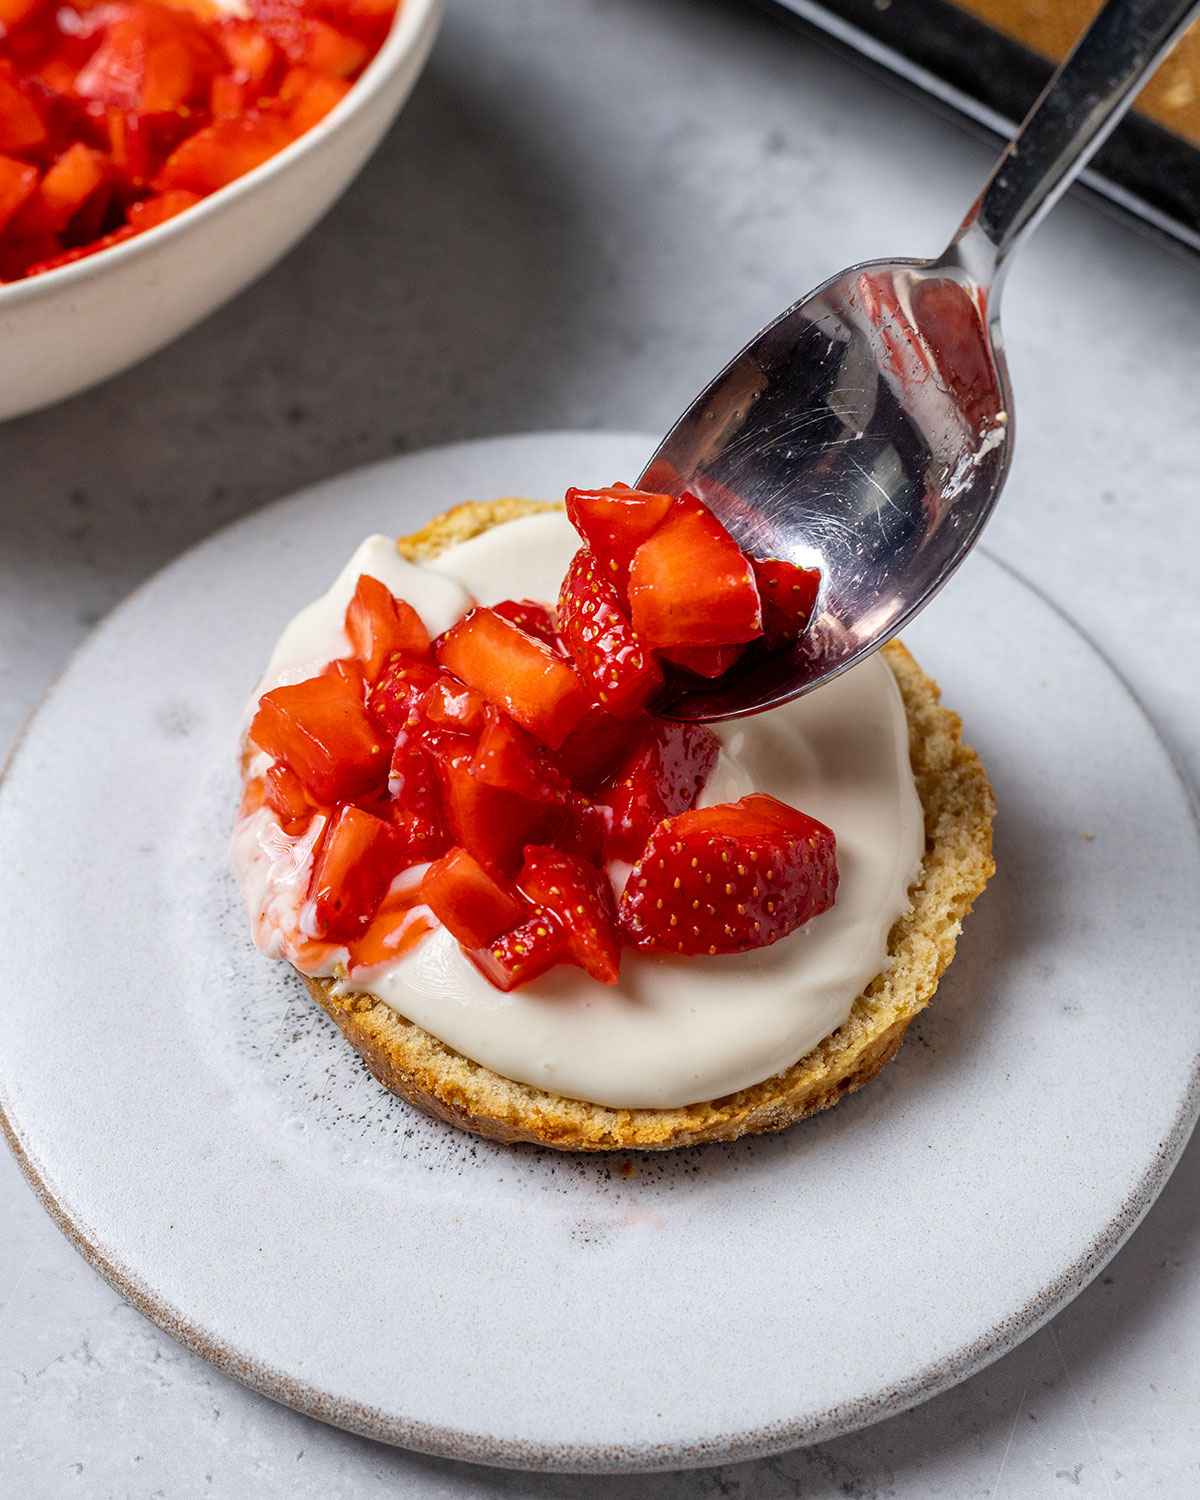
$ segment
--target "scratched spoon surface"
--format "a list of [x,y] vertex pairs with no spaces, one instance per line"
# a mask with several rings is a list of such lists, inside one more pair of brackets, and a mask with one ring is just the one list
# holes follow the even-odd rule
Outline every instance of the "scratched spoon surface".
[[683,720],[718,720],[758,712],[806,693],[863,659],[896,633],[936,594],[977,541],[1006,480],[1014,447],[1013,405],[999,322],[1003,277],[1016,249],[1084,167],[1178,35],[1200,10],[1200,0],[1108,0],[1034,106],[943,255],[933,260],[878,260],[855,265],[826,281],[760,332],[704,390],[669,432],[639,478],[643,488],[674,493],[689,490],[710,506],[747,552],[818,567],[824,577],[814,619],[795,650],[749,656],[716,684],[693,678],[674,685],[663,711]]

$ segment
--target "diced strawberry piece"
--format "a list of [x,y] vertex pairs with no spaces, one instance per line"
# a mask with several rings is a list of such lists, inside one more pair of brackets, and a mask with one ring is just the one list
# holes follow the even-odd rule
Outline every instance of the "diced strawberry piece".
[[506,790],[516,795],[547,806],[563,802],[567,788],[565,781],[530,735],[506,718],[497,714],[485,725],[470,766],[474,776],[485,785]]
[[42,180],[39,195],[39,207],[46,227],[53,233],[61,233],[92,197],[102,195],[107,204],[111,179],[109,164],[105,155],[79,142],[68,148],[49,169]]
[[161,190],[180,188],[203,194],[214,192],[260,165],[289,144],[292,138],[291,126],[277,116],[253,110],[236,119],[216,121],[187,139],[170,155],[154,183]]
[[178,111],[152,115],[110,107],[105,111],[105,127],[109,144],[109,154],[114,168],[131,188],[142,189],[159,170],[166,158],[187,132],[190,116]]
[[[307,69],[292,69],[285,81],[279,97],[290,97],[293,102],[288,116],[294,134],[302,134],[320,122],[349,92],[351,84],[345,79],[312,72]],[[293,75],[303,75],[303,79],[294,78]]]
[[709,679],[714,679],[723,675],[743,653],[745,647],[740,645],[730,646],[700,647],[684,647],[660,651],[661,659],[690,673]]
[[604,858],[611,817],[609,809],[593,802],[578,792],[572,791],[553,813],[546,827],[545,838],[561,849],[577,854],[593,864],[600,864]]
[[662,675],[653,653],[637,636],[624,609],[616,587],[603,575],[597,558],[585,547],[576,553],[562,585],[558,608],[561,635],[572,660],[604,709],[618,719],[636,716],[662,685]]
[[131,205],[128,211],[129,225],[140,233],[145,232],[174,217],[200,201],[199,195],[182,190],[173,190]]
[[597,798],[611,810],[611,825],[607,845],[608,856],[633,861],[640,857],[651,834],[662,820],[693,808],[716,763],[721,745],[716,735],[704,725],[655,720],[648,725],[639,741]]
[[315,809],[298,777],[284,763],[275,763],[268,770],[265,777],[264,794],[263,800],[278,816],[281,823],[288,833],[298,831],[297,825],[307,824]]
[[396,875],[405,867],[404,852],[395,830],[390,824],[359,807],[343,804],[326,831],[315,860],[309,890],[312,936],[334,941],[351,940],[365,931]]
[[539,977],[569,954],[566,934],[556,919],[547,911],[538,909],[522,923],[485,946],[468,950],[468,955],[488,980],[498,989],[508,992]]
[[469,948],[484,947],[501,934],[519,925],[526,911],[514,892],[497,882],[465,848],[457,847],[431,865],[422,882],[421,897],[437,918],[461,944]]
[[763,608],[763,626],[768,646],[775,647],[797,639],[809,623],[819,591],[821,575],[819,569],[803,568],[783,560],[751,560]]
[[251,102],[251,93],[249,85],[228,74],[221,74],[213,79],[210,90],[210,111],[214,119],[227,119],[234,118],[244,112]]
[[225,52],[239,81],[248,81],[262,85],[278,67],[279,51],[271,40],[253,21],[232,20],[222,24],[217,33],[217,40]]
[[597,703],[593,703],[575,728],[556,752],[556,762],[573,784],[587,792],[593,791],[618,764],[638,736],[641,720],[615,719]]
[[670,495],[644,492],[620,484],[597,490],[568,489],[566,496],[566,509],[569,520],[582,537],[585,545],[598,559],[602,575],[614,584],[623,600],[628,582],[630,564],[637,549],[661,524],[674,502]]
[[38,184],[38,172],[36,167],[0,154],[0,231],[2,231],[11,219],[33,194]]
[[447,729],[474,736],[482,731],[487,721],[488,705],[483,696],[448,674],[438,674],[422,698],[419,708],[420,715],[428,723],[440,729]]
[[302,62],[316,72],[326,74],[336,78],[348,78],[360,69],[369,56],[369,49],[360,41],[337,30],[320,19],[308,21]]
[[335,658],[322,669],[322,675],[337,677],[353,689],[361,701],[367,701],[367,683],[363,666],[356,657]]
[[375,682],[388,658],[394,654],[420,659],[430,654],[430,638],[420,617],[412,606],[394,596],[382,582],[364,573],[359,577],[354,594],[345,612],[345,628],[355,654],[363,661],[368,679]]
[[588,707],[588,696],[574,670],[542,641],[532,637],[492,610],[480,607],[469,612],[438,642],[437,655],[444,666],[510,716],[551,749],[559,747]]
[[494,605],[495,612],[513,623],[526,633],[540,639],[553,648],[557,649],[558,636],[554,612],[545,605],[535,601],[524,599],[519,601],[506,600]]
[[548,809],[504,789],[490,786],[480,780],[472,771],[470,750],[462,754],[439,756],[438,760],[448,821],[454,842],[465,847],[490,871],[508,874],[519,866],[524,845],[537,836],[548,816]]
[[183,12],[155,4],[133,4],[106,27],[100,44],[76,77],[74,91],[81,98],[126,110],[154,113],[172,111],[206,99],[212,79],[223,67],[226,59],[198,21]]
[[578,856],[549,846],[532,845],[525,850],[525,858],[518,880],[518,887],[528,900],[547,909],[559,921],[566,934],[571,960],[600,983],[613,984],[619,979],[620,947],[612,889],[606,874]]
[[386,744],[368,717],[363,704],[350,685],[336,676],[319,676],[294,685],[276,688],[263,695],[250,729],[250,739],[275,759],[286,763],[318,803],[330,806],[382,786],[387,770]]
[[370,716],[386,733],[393,737],[417,722],[419,706],[431,685],[437,681],[440,675],[435,667],[426,662],[410,662],[402,658],[397,658],[389,663],[369,693],[367,705]]
[[404,731],[397,738],[389,766],[388,791],[392,799],[387,808],[389,820],[398,832],[409,863],[416,863],[442,853],[452,843],[436,760],[413,731]]
[[671,512],[650,538],[637,549],[630,571],[629,597],[633,627],[644,640],[655,647],[723,646],[749,641],[762,633],[761,605],[751,565],[713,513],[687,493],[675,501]]
[[834,904],[838,881],[835,835],[827,826],[763,793],[734,802],[688,811],[660,822],[630,875],[619,905],[620,926],[627,940],[642,951],[691,954],[738,953],[774,943]]
[[41,114],[28,96],[13,79],[0,72],[0,152],[26,152],[40,147],[47,140],[47,130]]

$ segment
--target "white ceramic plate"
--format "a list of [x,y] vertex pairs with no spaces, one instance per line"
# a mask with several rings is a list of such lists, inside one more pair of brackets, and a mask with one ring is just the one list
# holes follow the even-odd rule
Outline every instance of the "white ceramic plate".
[[318,592],[367,530],[407,530],[456,500],[633,478],[649,439],[560,434],[482,442],[404,458],[312,490],[221,533],[158,575],[97,630],[38,713],[0,792],[0,934],[8,968],[0,1027],[0,1098],[14,1145],[43,1201],[88,1258],[155,1322],[247,1384],[325,1420],[424,1451],[522,1467],[617,1469],[706,1464],[818,1440],[905,1407],[959,1380],[1031,1332],[1093,1277],[1149,1206],[1181,1150],[1196,1113],[1200,1021],[1194,983],[1198,839],[1187,799],[1156,736],[1123,684],[1064,618],[994,559],[978,555],[908,637],[981,750],[999,793],[998,875],[969,924],[955,965],[897,1061],[861,1095],[781,1136],[657,1157],[582,1159],[482,1143],[424,1118],[380,1089],[289,973],[252,952],[226,865],[237,717],[282,622]]

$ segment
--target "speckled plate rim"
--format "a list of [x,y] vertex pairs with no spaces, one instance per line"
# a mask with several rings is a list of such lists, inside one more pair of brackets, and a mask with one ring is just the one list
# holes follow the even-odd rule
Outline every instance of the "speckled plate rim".
[[[1038,1295],[976,1338],[886,1388],[802,1417],[738,1431],[720,1432],[699,1442],[621,1445],[544,1445],[397,1417],[378,1408],[332,1396],[318,1386],[290,1376],[229,1343],[214,1338],[161,1297],[102,1247],[91,1228],[70,1214],[19,1128],[0,1077],[0,1128],[22,1172],[46,1212],[87,1263],[130,1304],[180,1344],[252,1390],[325,1423],[379,1441],[431,1455],[516,1470],[573,1473],[649,1472],[712,1466],[764,1457],[832,1439],[912,1408],[976,1374],[1037,1331],[1079,1294],[1119,1251],[1152,1206],[1181,1157],[1200,1114],[1200,1056],[1195,1055],[1172,1125],[1134,1187],[1087,1245]],[[1059,604],[1014,567],[984,546],[982,554],[1052,611],[1087,648],[1117,684],[1157,744],[1185,797],[1193,831],[1200,839],[1200,800],[1135,690],[1102,649]],[[0,793],[42,708],[54,697],[75,660],[74,652],[14,740],[0,772]],[[103,629],[138,600],[157,573],[124,598],[95,628]],[[426,451],[450,454],[498,440],[484,438]],[[594,441],[598,433],[563,431],[552,437]],[[167,566],[176,566],[212,539],[206,537]],[[534,440],[543,434],[512,434],[510,438]],[[287,496],[266,509],[280,508],[296,497]]]

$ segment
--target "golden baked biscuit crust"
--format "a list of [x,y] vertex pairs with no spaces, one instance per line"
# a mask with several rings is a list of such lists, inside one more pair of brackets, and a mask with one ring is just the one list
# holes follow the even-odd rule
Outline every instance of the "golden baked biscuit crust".
[[[960,718],[941,705],[939,689],[898,641],[883,647],[883,655],[897,682],[908,719],[914,780],[925,813],[926,851],[921,874],[911,890],[912,908],[894,924],[889,937],[889,965],[858,997],[846,1022],[783,1073],[719,1099],[671,1109],[614,1109],[563,1097],[506,1078],[462,1055],[370,995],[335,993],[332,981],[307,977],[309,992],[337,1024],[382,1085],[429,1113],[461,1128],[504,1142],[526,1141],[566,1151],[670,1149],[780,1129],[833,1104],[869,1081],[898,1051],[909,1023],[930,1001],[953,954],[963,921],[994,871],[991,832],[995,801],[984,769],[974,750],[962,742]],[[396,544],[405,557],[420,561],[508,519],[558,507],[514,498],[460,505]]]

